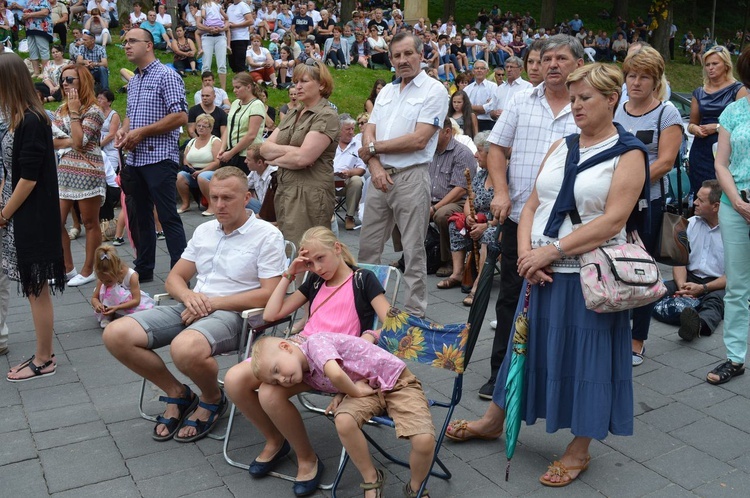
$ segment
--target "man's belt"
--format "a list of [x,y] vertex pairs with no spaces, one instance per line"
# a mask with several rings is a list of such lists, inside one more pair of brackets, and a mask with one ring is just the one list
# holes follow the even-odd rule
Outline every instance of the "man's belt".
[[395,167],[384,168],[384,170],[387,174],[391,176],[395,174],[400,173],[423,166],[428,166],[428,163],[419,163],[408,166],[399,168]]

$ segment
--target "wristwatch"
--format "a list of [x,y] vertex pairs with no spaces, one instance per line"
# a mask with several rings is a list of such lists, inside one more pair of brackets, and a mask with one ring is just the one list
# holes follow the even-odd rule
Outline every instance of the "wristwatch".
[[374,142],[370,142],[368,145],[368,147],[370,154],[375,155],[376,153],[375,147],[375,143]]
[[705,284],[702,284],[703,290],[705,295],[709,293],[709,290],[707,284],[703,283]]

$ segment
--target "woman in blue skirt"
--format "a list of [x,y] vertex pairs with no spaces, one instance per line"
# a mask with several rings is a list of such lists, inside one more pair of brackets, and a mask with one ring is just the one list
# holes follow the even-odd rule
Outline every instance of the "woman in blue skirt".
[[[545,418],[547,433],[570,427],[574,437],[559,461],[554,462],[540,478],[542,484],[556,487],[568,485],[590,465],[589,445],[592,439],[604,439],[608,433],[631,436],[633,429],[633,399],[631,353],[631,333],[627,312],[598,314],[586,308],[580,283],[578,255],[604,245],[622,244],[626,241],[625,225],[645,185],[645,156],[632,135],[612,122],[619,99],[623,80],[619,69],[598,63],[579,68],[568,79],[572,113],[581,132],[578,144],[571,143],[571,149],[578,147],[581,163],[607,150],[609,156],[577,175],[575,182],[562,182],[569,152],[565,138],[552,145],[539,172],[535,187],[521,214],[518,230],[518,272],[532,288],[528,313],[529,333],[522,415],[528,425]],[[509,353],[498,374],[492,403],[483,417],[476,421],[456,420],[448,427],[446,435],[452,440],[495,439],[501,435],[505,416],[505,384],[511,357]],[[560,207],[574,202],[583,224],[574,231],[569,213]],[[518,313],[524,305],[524,299],[520,299]]]

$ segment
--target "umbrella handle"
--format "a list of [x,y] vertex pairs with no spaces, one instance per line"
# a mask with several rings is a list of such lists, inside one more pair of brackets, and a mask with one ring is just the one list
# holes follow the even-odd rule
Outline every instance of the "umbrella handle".
[[523,312],[525,314],[527,314],[529,306],[530,298],[531,287],[530,282],[529,284],[527,280],[526,285]]

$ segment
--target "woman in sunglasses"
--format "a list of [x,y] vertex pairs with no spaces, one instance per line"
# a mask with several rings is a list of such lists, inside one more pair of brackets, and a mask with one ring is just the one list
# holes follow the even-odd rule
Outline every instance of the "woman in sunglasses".
[[[36,337],[35,353],[26,360],[10,369],[6,380],[17,382],[55,375],[56,361],[53,351],[53,305],[48,292],[63,291],[65,274],[62,251],[54,151],[49,119],[36,92],[31,78],[22,59],[13,53],[0,53],[0,115],[4,116],[0,128],[0,172],[5,172],[0,213],[0,237],[2,241],[2,270],[10,280],[18,281],[18,289],[29,299]],[[7,346],[0,343],[0,354],[6,354]]]
[[55,112],[53,120],[54,144],[58,154],[58,176],[61,222],[63,228],[74,202],[78,202],[82,221],[86,230],[86,247],[84,264],[79,275],[74,267],[70,247],[70,238],[64,230],[62,238],[68,284],[73,287],[95,282],[96,277],[93,271],[93,262],[95,250],[102,242],[99,220],[99,209],[106,194],[106,175],[100,145],[101,129],[105,118],[101,109],[97,104],[92,74],[83,66],[69,65],[62,69],[61,86],[64,98],[63,103]]
[[296,66],[292,77],[297,90],[298,107],[290,111],[262,146],[261,153],[268,162],[278,166],[278,186],[274,201],[279,227],[286,239],[298,244],[304,232],[314,226],[330,226],[334,204],[333,163],[340,127],[336,110],[332,108],[327,99],[333,91],[333,80],[326,65],[313,59]]

